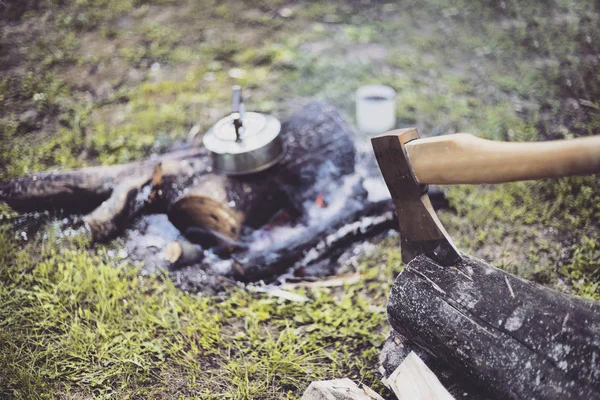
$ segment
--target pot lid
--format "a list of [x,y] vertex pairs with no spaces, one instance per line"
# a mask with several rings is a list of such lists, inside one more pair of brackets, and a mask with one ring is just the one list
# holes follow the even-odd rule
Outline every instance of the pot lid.
[[279,120],[272,116],[254,112],[245,112],[242,97],[241,87],[234,85],[233,90],[232,113],[226,117],[218,121],[205,135],[203,139],[204,144],[209,151],[219,154],[241,154],[251,152],[265,147],[278,138],[281,127]]

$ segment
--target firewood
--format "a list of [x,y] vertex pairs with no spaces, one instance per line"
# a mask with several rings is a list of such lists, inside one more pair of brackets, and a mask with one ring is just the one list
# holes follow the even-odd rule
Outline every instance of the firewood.
[[203,250],[201,246],[189,242],[185,240],[179,240],[169,243],[166,247],[164,257],[168,261],[174,266],[179,265],[189,265],[201,261],[204,256]]
[[60,209],[69,213],[90,212],[84,219],[90,229],[93,239],[97,241],[109,240],[118,233],[136,216],[146,207],[153,189],[157,166],[162,165],[161,180],[164,175],[181,173],[183,164],[195,169],[195,173],[201,173],[208,159],[208,155],[205,149],[187,149],[164,154],[147,160],[120,165],[91,167],[70,171],[58,171],[29,174],[0,185],[0,201],[5,201],[17,211]]
[[261,251],[251,251],[234,254],[235,263],[234,274],[238,280],[249,282],[276,276],[292,266],[298,268],[328,257],[332,258],[341,253],[350,244],[359,240],[396,227],[397,223],[393,210],[393,204],[387,200],[376,203],[370,203],[361,208],[347,209],[334,215],[330,220],[316,226],[308,226],[298,229],[295,235],[283,241],[278,241]]
[[150,204],[156,212],[164,212],[164,204],[161,208],[159,197],[164,193],[169,193],[172,188],[163,188],[163,183],[168,177],[180,179],[188,179],[193,176],[204,174],[206,169],[205,165],[206,161],[201,158],[193,158],[178,160],[163,158],[165,160],[157,163],[153,166],[149,162],[145,167],[138,170],[136,175],[126,177],[115,185],[109,198],[89,214],[85,216],[84,220],[91,231],[93,239],[97,241],[103,241],[111,239],[119,233]]
[[158,163],[173,160],[181,160],[201,156],[207,157],[206,151],[202,149],[188,149],[169,153],[143,161],[111,166],[98,166],[69,171],[59,171],[32,173],[0,184],[0,199],[17,211],[30,211],[54,209],[62,209],[68,212],[83,212],[90,211],[97,207],[110,196],[116,186],[129,178],[136,178],[142,176],[150,177]]
[[407,358],[412,353],[416,354],[436,376],[447,391],[456,398],[466,398],[470,400],[490,400],[490,397],[482,394],[480,390],[471,383],[465,380],[460,369],[442,363],[425,349],[419,347],[392,329],[389,336],[384,344],[380,354],[380,366],[379,371],[382,375],[382,382],[389,387],[387,381],[391,376]]
[[266,221],[276,211],[287,204],[287,196],[283,191],[281,186],[274,182],[275,178],[274,171],[267,170],[258,176],[240,177],[228,177],[211,173],[198,178],[199,182],[171,201],[167,201],[166,207],[170,221],[185,235],[192,241],[204,242],[205,236],[199,237],[198,232],[207,230],[215,233],[216,243],[208,243],[209,245],[220,244],[228,244],[234,247],[242,232],[243,226],[247,226],[255,228]]
[[600,304],[560,293],[516,277],[474,258],[464,255],[464,260],[454,267],[443,267],[425,256],[419,256],[408,264],[395,281],[389,298],[388,315],[392,328],[432,357],[431,363],[443,365],[448,369],[454,370],[465,386],[475,388],[487,397],[501,399],[543,398],[548,399],[586,399],[597,398],[600,392]]
[[398,400],[428,400],[432,399],[439,400],[453,400],[454,398],[444,387],[433,372],[427,366],[414,352],[410,352],[409,354],[393,373],[384,382],[387,386],[391,388]]
[[[150,177],[142,174],[141,176],[128,178],[114,187],[110,197],[105,201],[91,213],[84,217],[84,220],[91,231],[93,239],[100,241],[112,237],[119,231],[135,216],[142,210],[146,202],[149,198],[151,181]],[[144,192],[149,193],[146,196]]]
[[[348,206],[343,208],[329,219],[315,226],[306,226],[298,228],[296,234],[284,240],[277,240],[270,246],[259,251],[238,251],[233,254],[235,261],[234,274],[236,279],[247,282],[265,279],[279,275],[289,268],[299,269],[326,259],[334,259],[352,244],[392,229],[398,229],[394,206],[391,200],[384,200],[377,202],[366,202],[362,193],[354,191],[349,197]],[[443,191],[437,187],[432,187],[431,193],[432,203],[436,209],[447,205]],[[365,202],[360,207],[356,206],[356,201]]]

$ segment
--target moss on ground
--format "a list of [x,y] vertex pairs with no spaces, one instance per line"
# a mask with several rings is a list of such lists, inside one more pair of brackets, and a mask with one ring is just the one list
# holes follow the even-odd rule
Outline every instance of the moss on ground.
[[[280,0],[264,2],[141,0],[28,1],[12,3],[2,17],[0,69],[0,180],[34,171],[118,163],[142,158],[184,139],[194,124],[204,131],[227,110],[231,84],[243,84],[251,106],[283,117],[311,99],[327,100],[352,116],[354,90],[363,83],[385,83],[397,88],[399,125],[417,125],[422,135],[464,131],[493,139],[516,141],[568,138],[600,133],[600,77],[596,63],[600,52],[600,14],[592,3],[579,0],[488,2],[433,0],[364,5],[339,1],[307,2],[291,6]],[[298,291],[312,300],[306,304],[291,303],[232,287],[225,297],[205,298],[182,293],[164,276],[141,276],[141,267],[120,259],[114,245],[90,247],[81,235],[62,237],[56,221],[42,223],[39,234],[26,243],[15,236],[16,214],[0,203],[0,316],[0,394],[10,398],[277,398],[297,398],[311,379],[349,376],[381,390],[376,374],[377,353],[386,331],[384,304],[390,285],[402,266],[395,241],[385,240],[374,255],[360,263],[363,281],[345,288]],[[447,188],[451,208],[439,214],[460,248],[509,271],[553,288],[600,300],[599,278],[600,258],[600,177],[594,176],[490,186],[462,186]]]

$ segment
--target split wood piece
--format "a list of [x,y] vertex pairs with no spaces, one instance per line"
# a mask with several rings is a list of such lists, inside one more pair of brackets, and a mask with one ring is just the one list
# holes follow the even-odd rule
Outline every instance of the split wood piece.
[[449,393],[456,398],[465,398],[471,400],[490,400],[489,396],[483,394],[469,382],[465,382],[460,369],[450,367],[440,362],[437,358],[420,348],[392,329],[389,336],[386,340],[380,354],[380,366],[379,371],[382,375],[382,381],[389,387],[386,382],[408,356],[410,353],[414,353],[427,365],[440,381]]
[[454,398],[444,387],[436,376],[419,357],[415,352],[410,352],[404,360],[398,367],[384,382],[394,393],[399,400],[454,400]]
[[301,400],[382,400],[384,399],[367,386],[363,385],[360,387],[348,378],[339,379],[322,381],[316,381],[311,383],[302,396]]
[[190,265],[198,262],[202,260],[204,256],[203,250],[201,246],[189,242],[185,240],[178,240],[170,243],[166,246],[165,251],[164,258],[174,266],[181,265]]
[[460,372],[466,384],[477,388],[491,398],[506,399],[540,398],[549,399],[587,399],[599,397],[600,387],[600,303],[583,300],[545,288],[492,267],[480,260],[464,255],[464,260],[454,267],[443,267],[422,254],[409,263],[399,275],[392,288],[388,305],[389,322],[395,330],[448,367]]
[[250,282],[277,276],[291,267],[298,268],[326,258],[333,258],[345,250],[349,244],[391,229],[397,228],[397,222],[393,209],[393,204],[387,200],[375,203],[369,203],[360,208],[343,207],[343,211],[336,214],[329,220],[315,226],[309,226],[298,229],[296,234],[284,240],[275,241],[273,245],[261,251],[251,251],[234,254],[234,274],[237,280]]

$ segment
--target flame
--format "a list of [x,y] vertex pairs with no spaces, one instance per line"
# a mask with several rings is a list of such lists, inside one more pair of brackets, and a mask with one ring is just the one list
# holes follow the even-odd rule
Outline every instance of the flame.
[[326,203],[324,199],[323,193],[319,193],[319,194],[316,199],[314,203],[318,206],[322,208],[324,208],[326,207]]

